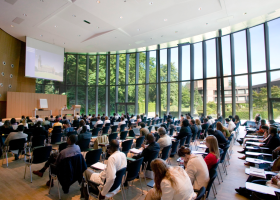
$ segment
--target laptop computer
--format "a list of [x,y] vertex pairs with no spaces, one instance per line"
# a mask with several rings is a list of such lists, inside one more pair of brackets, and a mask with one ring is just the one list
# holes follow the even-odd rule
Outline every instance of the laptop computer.
[[140,130],[137,128],[133,128],[133,131],[136,136],[139,136],[140,134]]
[[114,122],[114,125],[118,125],[120,123],[118,122]]

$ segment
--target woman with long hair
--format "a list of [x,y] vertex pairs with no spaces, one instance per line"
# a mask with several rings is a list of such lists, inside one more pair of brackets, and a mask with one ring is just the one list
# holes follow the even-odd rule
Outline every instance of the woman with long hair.
[[154,173],[154,180],[155,184],[153,189],[149,190],[145,200],[194,200],[197,196],[193,189],[190,179],[187,174],[182,168],[178,166],[172,167],[167,165],[165,161],[157,158],[151,162],[151,168]]
[[221,122],[217,122],[216,125],[216,129],[222,132],[225,137],[227,138],[231,135],[230,134],[229,130],[225,127],[223,126]]
[[216,163],[217,163],[220,157],[219,149],[218,144],[218,142],[215,136],[211,135],[209,135],[206,139],[206,145],[209,149],[209,153],[204,159],[207,165],[209,171]]

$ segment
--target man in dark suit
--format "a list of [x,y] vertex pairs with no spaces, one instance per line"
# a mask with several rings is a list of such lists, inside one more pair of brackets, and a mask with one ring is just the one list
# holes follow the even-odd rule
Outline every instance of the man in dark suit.
[[87,132],[87,126],[83,126],[82,130],[78,136],[78,143],[80,140],[87,139],[91,139],[92,133],[91,132]]
[[142,146],[144,149],[141,154],[138,155],[133,157],[133,158],[138,159],[142,157],[144,157],[143,163],[144,162],[148,162],[147,170],[151,170],[150,165],[151,161],[158,157],[159,151],[160,151],[160,147],[158,143],[155,142],[155,139],[153,134],[149,133],[147,136],[147,140],[149,145],[146,148],[143,142]]

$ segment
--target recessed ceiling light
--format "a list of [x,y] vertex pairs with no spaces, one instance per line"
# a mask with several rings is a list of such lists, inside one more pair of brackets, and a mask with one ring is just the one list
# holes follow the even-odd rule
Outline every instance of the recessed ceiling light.
[[100,28],[98,27],[97,27],[98,29]]
[[11,27],[14,27],[12,24]]
[[56,28],[58,26],[55,25],[54,27]]
[[116,36],[115,38],[117,38]]
[[178,31],[175,31],[175,33],[178,33]]
[[96,3],[100,3],[100,1],[98,0],[97,1]]
[[80,37],[82,35],[77,35]]
[[62,43],[65,44],[65,43],[66,42]]
[[23,14],[23,16],[27,16],[27,14]]
[[124,17],[120,16],[120,20],[121,19]]
[[208,25],[208,23],[205,24]]
[[43,37],[43,35],[41,35],[39,36]]
[[246,13],[246,12],[242,14],[244,15],[248,14]]
[[150,38],[151,40],[153,39],[151,38]]
[[77,16],[73,14],[72,17],[76,17]]
[[202,7],[198,8],[199,12],[202,8],[200,8]]
[[164,19],[164,21],[167,21],[167,19]]
[[140,31],[140,29],[137,29],[137,31]]
[[163,36],[164,35],[160,36],[163,37]]
[[129,46],[131,45],[130,43]]
[[153,2],[149,2],[149,5],[153,5]]

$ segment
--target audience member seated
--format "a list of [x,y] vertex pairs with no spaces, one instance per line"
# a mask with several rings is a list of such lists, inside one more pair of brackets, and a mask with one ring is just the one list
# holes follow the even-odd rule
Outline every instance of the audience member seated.
[[230,133],[233,131],[234,131],[235,127],[236,127],[235,123],[228,118],[225,119],[227,126],[227,127]]
[[118,124],[118,128],[120,131],[121,125],[126,124],[125,120],[124,122],[124,117],[121,117],[121,120]]
[[240,119],[238,115],[235,115],[234,120],[235,125],[238,125],[236,124],[240,123]]
[[222,115],[219,113],[217,115],[217,121],[221,122],[222,124],[223,119]]
[[64,123],[69,122],[69,120],[65,117],[67,116],[64,116],[62,122],[62,124],[66,124]]
[[[77,137],[74,135],[70,135],[67,140],[67,144],[68,144],[67,148],[58,153],[59,152],[52,153],[49,158],[47,162],[45,164],[43,168],[37,171],[33,171],[33,174],[35,174],[39,176],[40,177],[42,177],[44,173],[49,167],[51,164],[55,164],[57,166],[63,159],[74,156],[78,154],[81,154],[81,151],[79,146],[75,144],[77,141]],[[50,186],[50,180],[45,184],[48,186]],[[53,187],[53,182],[52,185]]]
[[97,121],[96,115],[94,113],[90,120],[91,121]]
[[142,120],[140,116],[141,115],[137,115],[137,119],[136,123],[138,126],[138,123],[142,122]]
[[105,117],[106,117],[104,113],[101,117],[101,120],[104,121],[105,121]]
[[86,125],[84,120],[80,120],[79,124],[79,128],[77,130],[77,134],[81,134],[80,133],[82,130],[83,126],[85,126]]
[[154,180],[155,184],[153,189],[149,190],[148,194],[146,195],[145,200],[194,200],[197,196],[193,189],[191,181],[185,170],[178,166],[172,167],[167,165],[166,162],[161,159],[156,159],[152,161],[151,165],[152,171],[153,171],[155,175]]
[[172,116],[170,112],[169,113],[167,117],[167,119],[172,119]]
[[2,134],[9,134],[9,133],[14,131],[10,124],[10,122],[11,121],[7,120],[3,123],[5,124],[0,128],[2,129],[0,129]]
[[212,135],[216,137],[214,138],[216,138],[218,142],[218,146],[223,149],[224,147],[228,142],[223,133],[219,130],[208,129],[208,135]]
[[141,154],[138,155],[133,157],[133,158],[137,159],[143,157],[144,157],[143,163],[144,162],[148,162],[147,170],[150,170],[150,164],[153,159],[157,158],[160,150],[160,148],[159,144],[155,142],[155,139],[153,134],[149,133],[147,136],[147,139],[148,145],[146,148],[144,142],[142,145],[143,150]]
[[52,128],[56,127],[57,126],[61,127],[62,130],[63,128],[62,122],[61,124],[58,116],[56,116],[55,123],[54,123]]
[[209,126],[213,124],[214,122],[215,124],[215,120],[210,116],[207,116],[208,122],[206,122],[210,125]]
[[196,118],[195,123],[197,127],[198,131],[202,131],[201,121],[198,119],[197,120]]
[[190,139],[192,135],[192,134],[189,124],[189,122],[186,118],[183,122],[182,126],[178,135],[176,136],[172,136],[178,140],[182,139],[182,138],[187,136],[187,137],[186,141],[190,141]]
[[202,126],[202,130],[204,130],[204,134],[206,137],[206,132],[207,132],[210,125],[208,122],[208,119],[206,118],[203,119],[203,124],[200,126]]
[[266,124],[266,120],[262,119],[261,122],[261,124],[258,128],[259,130],[255,132],[258,133],[260,135],[262,135],[264,133],[264,129],[263,131],[262,126],[269,126]]
[[180,120],[180,125],[178,126],[182,126],[182,124],[184,120],[185,119],[183,114],[182,113]]
[[84,126],[83,125],[82,130],[78,136],[78,141],[85,139],[91,139],[92,133],[91,132],[87,132],[87,128],[88,127]]
[[4,125],[3,121],[2,123],[2,118],[0,118],[0,127]]
[[106,115],[103,127],[107,126],[106,125],[106,124],[110,124],[111,123],[108,117]]
[[35,126],[33,133],[34,137],[36,135],[45,135],[47,139],[48,135],[48,131],[45,129],[46,128],[41,125],[42,122],[40,121],[39,120]]
[[208,183],[210,179],[209,176],[209,172],[206,163],[201,155],[199,155],[191,154],[191,150],[183,146],[179,149],[178,154],[178,155],[184,162],[184,166],[187,173],[195,190],[200,190],[201,187],[203,187],[207,188]]
[[63,125],[63,129],[66,129],[71,127],[71,126],[68,120],[66,121],[65,121]]
[[52,114],[50,117],[50,122],[54,122],[55,120],[55,119]]
[[42,125],[45,126],[46,125],[50,125],[50,121],[49,121],[48,117],[45,117],[45,121],[43,121]]
[[28,115],[26,118],[27,121],[25,122],[28,123],[32,122],[32,119],[31,121]]
[[94,126],[96,129],[97,125],[102,124],[103,124],[103,120],[102,122],[100,116],[98,116],[97,119],[97,121]]
[[140,131],[140,137],[143,136],[145,136],[145,139],[147,139],[147,135],[149,134],[149,130],[146,128],[145,127],[145,123],[141,122],[140,125],[141,126]]
[[227,138],[231,135],[229,131],[226,127],[223,126],[221,122],[217,122],[216,125],[216,129],[222,132],[225,137]]
[[204,159],[207,165],[208,169],[208,170],[212,169],[213,165],[215,165],[218,161],[220,157],[219,147],[218,146],[218,142],[215,136],[211,135],[209,135],[206,139],[206,143],[205,143],[209,150],[209,152],[207,156]]
[[159,119],[158,114],[156,114],[154,120],[155,121],[157,121]]
[[[10,133],[6,139],[5,141],[5,145],[8,146],[9,146],[9,142],[13,140],[25,138],[27,138],[28,135],[24,133],[23,134],[24,128],[24,126],[23,125],[19,125],[18,128],[18,132],[10,132]],[[18,160],[18,155],[19,153],[17,149],[16,151],[12,151],[13,154],[14,152],[15,160]]]
[[79,119],[81,117],[78,112],[76,115],[76,117]]
[[34,124],[37,124],[38,121],[44,122],[43,121],[42,117],[41,119],[37,114],[36,116],[36,120],[35,118]]
[[26,119],[24,115],[21,117],[20,123],[22,123],[22,121]]
[[194,141],[197,135],[198,131],[197,127],[195,123],[195,121],[196,120],[192,119],[190,121],[190,126],[192,134],[192,140]]
[[158,133],[160,137],[158,141],[156,142],[159,144],[160,148],[161,151],[163,148],[172,144],[171,137],[170,139],[169,135],[166,134],[166,129],[162,127],[160,127],[157,132],[158,132]]
[[[102,184],[103,188],[99,197],[99,199],[105,199],[105,197],[110,190],[113,185],[114,181],[116,177],[116,172],[122,169],[127,167],[127,162],[126,155],[122,152],[119,151],[119,144],[117,140],[111,140],[108,152],[110,155],[108,159],[107,166],[105,170],[100,173],[95,172],[91,169],[87,169],[85,172],[85,177],[88,182],[89,186],[91,187],[91,191],[95,194],[99,194],[99,190],[98,187]],[[87,189],[86,187],[82,187],[81,190],[81,198],[86,198],[84,199],[88,200]],[[116,190],[109,192],[115,194],[119,191],[119,186]]]

